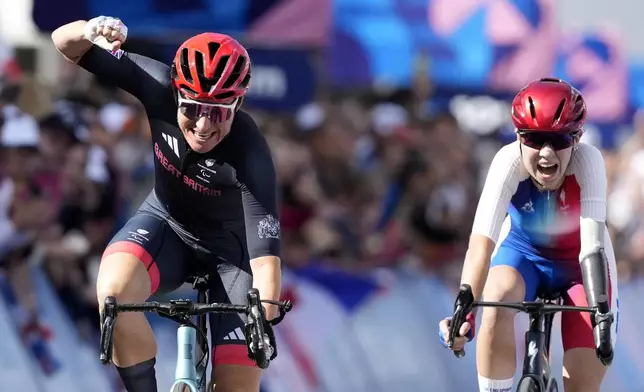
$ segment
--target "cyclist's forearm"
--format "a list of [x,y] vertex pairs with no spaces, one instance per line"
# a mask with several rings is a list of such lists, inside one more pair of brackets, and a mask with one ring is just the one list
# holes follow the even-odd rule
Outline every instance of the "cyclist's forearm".
[[489,262],[485,260],[482,255],[474,254],[469,250],[468,250],[463,267],[461,278],[461,284],[465,283],[470,285],[475,299],[479,299],[481,298],[489,267]]
[[605,223],[588,218],[581,218],[580,223],[581,248],[580,255],[580,265],[584,287],[589,305],[593,307],[597,306],[602,302],[609,304],[608,298],[609,284],[609,276],[608,263],[604,248],[605,248],[604,240],[605,232]]
[[56,49],[65,57],[72,62],[76,62],[94,45],[84,37],[84,33],[83,29],[88,21],[80,20],[62,26],[56,29],[51,36]]
[[490,265],[491,255],[494,249],[494,242],[490,239],[481,235],[473,234],[470,239],[468,250],[466,254],[461,277],[461,283],[466,283],[470,285],[475,299],[481,298]]
[[[279,300],[281,288],[281,263],[279,258],[275,256],[263,256],[251,260],[250,263],[253,275],[253,287],[259,290],[261,299],[275,300]],[[277,310],[274,305],[264,304],[266,311],[266,315],[269,320],[277,316]]]

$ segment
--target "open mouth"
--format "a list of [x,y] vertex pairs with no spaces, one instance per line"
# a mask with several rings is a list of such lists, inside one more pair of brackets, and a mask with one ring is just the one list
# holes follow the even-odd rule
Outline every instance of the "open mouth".
[[537,167],[538,171],[542,174],[547,176],[555,174],[557,172],[558,166],[557,164],[538,164]]
[[200,142],[204,142],[209,140],[219,133],[218,131],[203,133],[195,131],[192,131],[193,135],[194,134],[196,139]]

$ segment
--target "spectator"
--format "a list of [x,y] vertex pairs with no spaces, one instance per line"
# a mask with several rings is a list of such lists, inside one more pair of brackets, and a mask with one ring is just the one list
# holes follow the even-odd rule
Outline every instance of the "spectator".
[[2,174],[0,181],[0,267],[5,268],[15,302],[13,309],[13,315],[23,341],[32,351],[45,373],[52,373],[57,366],[44,344],[49,332],[39,319],[35,295],[31,280],[29,258],[33,250],[38,235],[43,233],[54,219],[55,208],[47,194],[47,188],[34,177],[40,158],[37,151],[39,140],[39,130],[36,121],[12,105],[3,105],[2,110],[2,127],[0,128],[1,160],[0,166]]

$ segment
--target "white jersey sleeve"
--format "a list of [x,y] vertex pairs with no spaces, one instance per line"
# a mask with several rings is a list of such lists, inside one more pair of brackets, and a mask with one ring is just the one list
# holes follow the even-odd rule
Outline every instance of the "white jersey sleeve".
[[605,225],[607,210],[607,179],[604,159],[600,151],[593,146],[585,143],[580,143],[572,155],[567,174],[574,175],[580,189],[580,201],[581,205],[580,222],[581,249],[580,254],[580,260],[589,254],[595,252],[600,248],[604,248]]
[[496,243],[498,239],[509,204],[518,187],[519,183],[528,178],[529,176],[522,163],[521,158],[520,146],[518,142],[513,142],[500,149],[495,156],[490,166],[478,205],[473,225],[472,234],[478,234],[489,238]]

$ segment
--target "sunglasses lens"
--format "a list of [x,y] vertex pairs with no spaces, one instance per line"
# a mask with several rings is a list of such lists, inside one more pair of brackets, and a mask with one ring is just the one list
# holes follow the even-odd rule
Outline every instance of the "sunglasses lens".
[[220,122],[224,122],[231,118],[232,113],[232,109],[224,107],[212,107],[210,108],[210,112],[208,116],[210,120],[217,123]]
[[181,113],[190,119],[193,120],[197,118],[199,113],[199,109],[198,105],[191,103],[181,103],[179,107]]
[[219,106],[214,106],[200,105],[195,103],[185,102],[180,104],[179,108],[182,114],[189,118],[191,120],[196,120],[202,117],[206,117],[216,123],[228,121],[232,116],[233,111],[231,108]]
[[551,146],[555,150],[562,150],[571,147],[574,143],[575,137],[573,134],[565,133],[549,133],[533,132],[529,133],[525,132],[520,135],[521,143],[531,148],[540,149],[547,144]]

